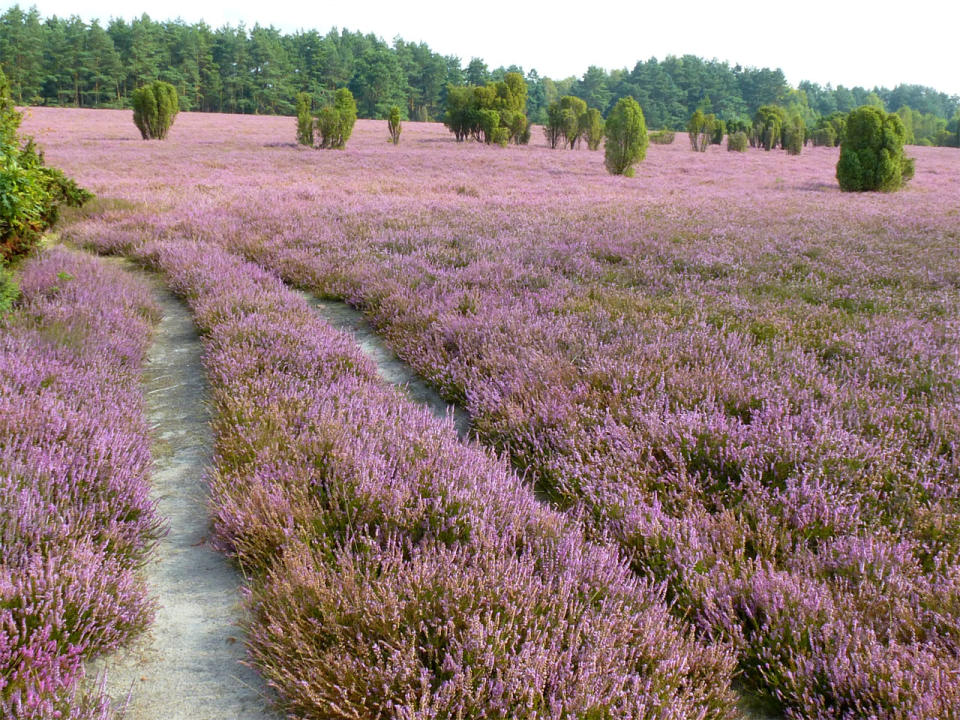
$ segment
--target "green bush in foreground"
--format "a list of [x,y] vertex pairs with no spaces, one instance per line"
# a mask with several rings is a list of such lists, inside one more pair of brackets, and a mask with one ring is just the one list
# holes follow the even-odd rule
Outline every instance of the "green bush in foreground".
[[903,150],[906,134],[902,121],[897,115],[872,106],[863,106],[849,113],[836,171],[837,179],[843,191],[894,191],[902,187],[914,174],[913,160],[905,156]]
[[610,173],[632,177],[634,164],[644,159],[649,142],[643,112],[634,98],[627,96],[619,100],[605,122],[605,165]]
[[140,131],[143,139],[165,139],[179,110],[179,104],[177,92],[173,85],[160,81],[157,81],[134,90],[131,96],[134,114],[134,123]]
[[[62,205],[80,206],[93,196],[57,169],[45,166],[43,155],[29,138],[23,146],[17,132],[22,117],[16,110],[10,96],[5,76],[0,71],[0,266],[18,256],[26,254],[36,246],[45,230],[55,223]],[[11,292],[9,279],[5,277],[3,295],[8,298]]]

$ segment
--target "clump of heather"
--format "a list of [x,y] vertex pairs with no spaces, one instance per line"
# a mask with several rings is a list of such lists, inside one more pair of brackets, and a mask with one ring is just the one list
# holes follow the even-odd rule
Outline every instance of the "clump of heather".
[[153,609],[136,571],[161,529],[148,494],[149,451],[147,429],[143,421],[139,374],[155,308],[145,287],[104,263],[55,247],[24,265],[21,281],[22,301],[0,328],[0,714],[20,718],[105,718],[112,715],[103,695],[77,693],[83,660],[117,647],[148,625]]
[[583,541],[581,527],[539,503],[506,466],[480,447],[461,444],[450,422],[439,420],[378,380],[374,369],[348,338],[317,318],[305,303],[272,275],[211,245],[172,241],[141,246],[137,255],[165,273],[172,288],[189,300],[204,338],[215,409],[216,457],[211,500],[219,543],[234,555],[252,581],[249,641],[256,667],[280,690],[285,711],[303,717],[512,717],[729,718],[733,716],[732,659],[722,648],[698,640],[669,613],[660,590],[636,578],[612,549]]

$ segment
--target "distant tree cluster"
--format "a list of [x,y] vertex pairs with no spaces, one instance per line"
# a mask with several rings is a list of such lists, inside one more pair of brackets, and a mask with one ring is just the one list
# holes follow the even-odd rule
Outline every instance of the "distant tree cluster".
[[458,143],[470,138],[484,143],[505,146],[510,142],[525,144],[530,139],[529,124],[526,114],[527,86],[521,73],[507,73],[501,81],[490,82],[483,85],[449,86],[447,90],[447,110],[444,116],[444,124],[454,135]]

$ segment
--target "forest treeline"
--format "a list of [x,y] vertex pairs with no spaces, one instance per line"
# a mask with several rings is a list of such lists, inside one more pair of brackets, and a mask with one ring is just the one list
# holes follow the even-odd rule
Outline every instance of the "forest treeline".
[[182,110],[293,115],[298,92],[309,92],[319,103],[330,102],[336,89],[347,86],[355,96],[360,117],[385,117],[393,105],[401,108],[405,119],[440,120],[445,112],[448,86],[481,85],[502,79],[509,72],[520,72],[528,82],[527,113],[532,122],[545,123],[548,106],[562,96],[577,96],[606,115],[621,97],[632,96],[640,103],[649,128],[683,129],[696,108],[727,121],[751,117],[763,105],[778,104],[801,114],[812,128],[816,118],[872,104],[894,111],[904,107],[912,108],[916,141],[935,139],[960,108],[960,99],[921,85],[866,89],[801,82],[797,88],[790,87],[780,69],[744,67],[688,55],[640,61],[633,68],[608,71],[591,65],[582,76],[555,80],[515,66],[490,69],[482,60],[440,55],[424,43],[410,43],[396,37],[390,45],[374,35],[334,29],[324,34],[311,30],[286,34],[272,27],[225,26],[215,29],[201,22],[156,21],[145,15],[131,21],[112,19],[106,25],[74,16],[42,18],[35,7],[25,11],[15,4],[0,16],[0,66],[9,78],[11,95],[18,104],[93,107],[129,107],[133,89],[158,79],[176,86]]

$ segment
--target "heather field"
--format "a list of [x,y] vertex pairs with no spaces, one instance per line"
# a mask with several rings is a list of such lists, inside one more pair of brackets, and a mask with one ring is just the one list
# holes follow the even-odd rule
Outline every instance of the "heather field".
[[[294,146],[294,119],[181,114],[165,143],[143,143],[125,112],[31,109],[24,124],[57,164],[100,197],[63,227],[64,238],[102,252],[127,254],[160,271],[190,304],[204,337],[214,398],[217,457],[212,486],[217,540],[251,576],[251,656],[295,717],[725,718],[735,715],[734,694],[747,697],[764,711],[793,718],[955,718],[960,701],[960,151],[913,147],[917,177],[896,194],[843,194],[834,179],[837,150],[809,147],[797,158],[778,152],[691,152],[682,134],[672,146],[652,145],[633,179],[608,176],[600,152],[548,150],[537,128],[531,146],[505,148],[456,143],[441,126],[407,123],[399,146],[388,145],[385,122],[360,121],[345,151],[315,151]],[[453,428],[382,385],[348,338],[327,326],[281,281],[361,308],[401,357],[470,414],[475,445],[458,443]]]
[[85,693],[76,688],[86,660],[118,647],[146,627],[154,612],[138,570],[164,528],[148,495],[149,450],[138,378],[156,309],[146,286],[95,259],[56,248],[27,263],[21,275],[21,308],[0,322],[0,717],[28,720],[54,718],[101,720],[113,717],[109,701],[95,687]]

